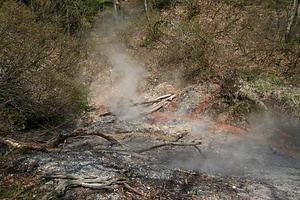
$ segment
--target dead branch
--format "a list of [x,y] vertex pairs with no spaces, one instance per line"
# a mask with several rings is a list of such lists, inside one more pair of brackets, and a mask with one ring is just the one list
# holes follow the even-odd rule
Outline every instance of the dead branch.
[[136,150],[116,149],[99,149],[97,150],[102,151],[108,153],[115,153],[123,155],[132,156],[132,157],[144,160],[148,160],[149,158],[148,156],[142,155],[140,154],[154,149],[155,149],[167,146],[190,146],[196,148],[198,152],[202,155],[203,155],[202,151],[200,149],[197,145],[203,144],[200,142],[180,142],[174,141],[176,142],[165,142],[161,144],[154,145],[143,149]]
[[111,142],[111,145],[122,146],[122,144],[117,140],[113,137],[109,135],[98,132],[94,132],[96,133],[90,133],[85,135],[96,135],[101,137],[105,139],[110,142]]
[[101,137],[109,141],[113,145],[122,146],[122,144],[114,138],[112,136],[98,132],[86,133],[85,132],[84,128],[82,128],[75,130],[75,131],[64,134],[60,134],[54,137],[45,143],[39,144],[40,143],[26,142],[18,141],[14,139],[7,137],[1,137],[0,135],[0,143],[2,143],[6,145],[15,147],[21,149],[19,148],[30,150],[34,150],[48,152],[56,152],[62,150],[59,148],[57,148],[59,144],[66,140],[67,138],[76,137],[82,135],[96,135]]
[[171,94],[165,94],[167,95],[162,95],[162,96],[155,98],[157,99],[142,102],[138,103],[133,104],[136,106],[136,105],[151,104],[156,103],[162,100],[171,96],[173,95]]
[[145,160],[149,160],[149,157],[144,155],[142,155],[138,153],[137,153],[134,151],[122,149],[97,149],[100,151],[107,153],[116,153],[122,155],[130,156],[135,158]]
[[[50,149],[49,150],[46,146],[47,145],[34,143],[28,142],[28,143],[15,140],[15,139],[3,137],[0,136],[0,142],[6,145],[16,147],[14,148],[22,149],[35,150],[42,151],[46,151],[50,150]],[[54,152],[54,149],[52,149],[51,150],[51,151],[53,150]]]
[[131,156],[140,159],[147,160],[150,158],[147,156],[141,155],[141,153],[166,146],[190,146],[196,148],[199,153],[202,154],[202,152],[198,146],[197,145],[203,144],[200,142],[164,142],[164,143],[151,146],[143,149],[135,150],[117,149],[99,149],[97,150],[103,151],[107,153],[118,153],[118,154]]
[[147,115],[158,110],[162,107],[166,105],[176,97],[176,95],[172,95],[162,101],[154,105],[148,110],[141,113],[141,115]]
[[[35,150],[47,152],[60,151],[60,150],[61,149],[57,148],[59,144],[66,140],[67,138],[76,137],[81,135],[85,132],[85,128],[80,128],[76,130],[75,131],[63,134],[59,134],[54,137],[45,143],[41,144],[30,142],[26,142],[18,141],[14,139],[6,137],[0,137],[0,142],[4,144],[12,146],[17,148],[21,148],[31,150]],[[159,97],[147,103],[151,103],[160,102],[155,105],[151,107],[148,111],[143,112],[142,115],[146,115],[151,113],[159,109],[167,104],[176,97],[176,95],[168,94]],[[91,133],[86,133],[83,135],[96,135],[101,137],[109,141],[113,145],[122,146],[122,144],[114,138],[111,136],[98,132],[95,132]],[[141,157],[133,153],[129,153],[133,156],[136,157]],[[108,112],[103,115],[108,115],[112,113]]]
[[151,114],[151,113],[156,111],[160,109],[162,107],[168,104],[168,102],[166,101],[162,101],[164,102],[161,102],[155,105],[148,110],[141,113],[141,115],[146,115]]
[[141,196],[144,196],[144,194],[135,189],[130,186],[126,183],[126,182],[122,184],[128,189]]
[[200,154],[202,154],[201,150],[196,146],[202,144],[201,142],[165,142],[161,144],[159,144],[152,146],[142,149],[134,151],[134,152],[138,153],[142,153],[148,151],[158,148],[166,146],[191,146],[196,148]]
[[85,176],[81,176],[69,174],[46,174],[42,176],[42,178],[51,179],[57,178],[58,179],[70,179],[74,180],[79,179],[95,179],[98,177]]

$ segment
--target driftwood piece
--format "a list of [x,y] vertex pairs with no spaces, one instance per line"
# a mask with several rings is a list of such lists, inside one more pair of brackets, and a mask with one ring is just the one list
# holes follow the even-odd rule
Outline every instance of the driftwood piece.
[[166,105],[176,97],[176,95],[172,95],[162,101],[154,105],[149,109],[141,113],[141,115],[147,115],[158,110],[162,107]]
[[145,101],[138,103],[133,104],[136,106],[137,105],[152,104],[160,101],[173,95],[171,94],[167,94],[162,96],[155,98],[157,99],[146,101]]
[[128,185],[128,181],[126,178],[122,177],[108,178],[104,178],[94,177],[94,178],[75,175],[69,174],[66,175],[62,174],[54,174],[52,175],[46,175],[42,177],[44,178],[49,179],[61,179],[65,180],[60,183],[53,191],[47,194],[43,197],[43,199],[47,199],[55,197],[64,195],[68,188],[73,187],[82,187],[94,189],[112,189],[114,184],[122,185],[129,190],[133,191],[133,192],[142,196],[144,196],[144,194],[135,189]]

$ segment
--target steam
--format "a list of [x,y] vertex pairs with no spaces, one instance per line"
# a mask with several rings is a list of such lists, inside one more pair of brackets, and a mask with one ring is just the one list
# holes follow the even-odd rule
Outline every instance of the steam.
[[[255,113],[250,117],[251,121],[251,128],[249,134],[244,137],[238,137],[233,134],[227,134],[209,131],[203,134],[203,124],[201,124],[198,133],[193,123],[190,123],[194,130],[191,134],[203,137],[203,145],[199,146],[203,152],[203,156],[191,149],[182,151],[180,155],[173,155],[162,158],[163,163],[172,168],[178,168],[214,174],[236,176],[240,176],[263,177],[276,178],[278,174],[282,173],[288,168],[300,168],[299,156],[300,136],[300,127],[283,126],[283,124],[288,124],[289,120],[284,120],[278,115],[273,112],[266,113]],[[211,136],[204,135],[209,133]]]
[[139,102],[142,97],[139,91],[140,85],[144,78],[146,73],[143,63],[128,52],[127,48],[120,40],[120,38],[117,33],[122,29],[126,29],[127,23],[124,19],[121,23],[116,24],[113,16],[108,14],[100,17],[99,18],[94,25],[93,30],[93,45],[95,45],[95,50],[91,59],[90,59],[93,64],[90,70],[96,71],[94,79],[91,83],[90,90],[90,95],[91,103],[99,108],[104,107],[109,108],[111,112],[112,112],[120,117],[131,118],[135,118],[139,116],[140,112],[138,107],[133,105],[138,102]]
[[[281,143],[283,138],[278,134],[279,124],[284,124],[285,122],[271,114],[261,113],[256,113],[251,116],[252,121],[250,134],[246,137],[237,139],[235,136],[215,133],[208,129],[210,123],[206,121],[199,122],[191,121],[188,125],[192,136],[197,136],[204,137],[208,142],[203,141],[202,149],[203,155],[196,154],[194,149],[182,151],[180,155],[177,153],[162,159],[164,163],[172,168],[177,167],[215,174],[230,175],[237,175],[260,172],[263,170],[267,170],[279,160],[287,165],[300,167],[299,161],[294,163],[293,158],[287,159],[285,154],[280,147],[286,145],[286,142]],[[103,63],[103,69],[92,85],[93,102],[98,105],[104,105],[110,108],[113,113],[119,116],[129,118],[135,118],[139,116],[140,112],[139,108],[133,104],[141,101],[143,97],[141,93],[141,86],[146,74],[146,70],[143,63],[130,54],[122,43],[118,43],[119,39],[115,33],[115,28],[109,24],[105,24],[96,28],[101,31],[96,30],[99,35],[98,47],[96,49],[104,55],[100,58],[108,60],[98,60],[99,63]],[[294,146],[299,148],[300,144],[299,134],[300,128],[293,129],[285,128],[286,131],[294,130],[295,134],[290,135],[290,139],[295,142]],[[185,115],[187,112],[184,106],[191,98],[187,95],[183,105],[179,105],[179,109],[177,114]],[[177,79],[181,76],[175,72],[173,79]],[[101,35],[105,29],[108,35]],[[172,126],[166,126],[165,129],[169,130]],[[178,129],[179,124],[173,126]],[[205,132],[211,136],[208,136],[201,132]],[[106,30],[109,26],[109,31]],[[199,97],[194,98],[199,100]],[[180,115],[177,119],[180,120]]]
[[141,94],[138,94],[138,89],[146,71],[142,63],[128,54],[123,47],[119,45],[115,45],[107,49],[107,54],[112,65],[114,73],[112,79],[112,86],[111,91],[112,95],[109,104],[109,106],[116,115],[121,116],[125,116],[130,118],[134,118],[139,116],[140,112],[138,108],[134,104],[140,101],[142,97]]

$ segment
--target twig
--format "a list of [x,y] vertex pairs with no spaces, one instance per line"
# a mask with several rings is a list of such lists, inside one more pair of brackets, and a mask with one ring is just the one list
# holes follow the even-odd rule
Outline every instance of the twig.
[[144,196],[144,194],[133,188],[126,183],[123,183],[124,186],[128,189],[132,191],[137,194],[142,195],[140,196]]
[[122,146],[122,144],[117,140],[113,137],[109,135],[104,134],[99,132],[94,132],[96,133],[90,133],[86,135],[96,135],[101,137],[109,141],[109,143],[110,141],[112,145]]
[[133,151],[129,150],[121,149],[97,149],[100,151],[108,153],[115,153],[123,155],[132,156],[132,157],[144,160],[149,160],[149,157],[144,155],[142,155]]

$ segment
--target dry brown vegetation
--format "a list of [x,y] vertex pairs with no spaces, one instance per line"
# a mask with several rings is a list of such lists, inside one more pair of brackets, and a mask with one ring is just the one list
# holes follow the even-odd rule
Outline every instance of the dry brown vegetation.
[[61,1],[17,1],[12,0],[8,1],[0,1],[0,94],[0,127],[1,131],[21,130],[50,125],[54,125],[71,124],[77,114],[83,110],[86,103],[86,91],[80,82],[76,80],[80,67],[80,63],[84,58],[85,46],[83,42],[84,31],[89,27],[89,19],[93,14],[86,12],[87,8],[78,1],[69,2],[69,4],[61,4]]
[[[299,16],[296,23],[292,29],[288,40],[285,34],[289,12],[289,1],[278,1],[274,0],[262,1],[204,1],[196,0],[184,1],[157,0],[149,2],[150,8],[147,16],[141,22],[140,18],[134,23],[139,27],[134,30],[140,34],[126,34],[130,45],[138,48],[137,54],[142,54],[152,72],[163,81],[175,78],[174,84],[182,81],[186,84],[213,81],[231,89],[226,92],[234,98],[247,98],[259,102],[275,99],[280,104],[290,108],[294,114],[299,115],[299,65],[300,61]],[[229,85],[237,87],[232,89]]]

